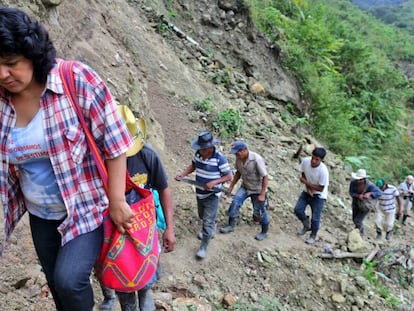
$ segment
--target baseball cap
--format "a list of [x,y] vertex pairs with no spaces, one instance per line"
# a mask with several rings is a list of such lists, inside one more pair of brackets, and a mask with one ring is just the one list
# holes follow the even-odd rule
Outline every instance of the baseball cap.
[[247,149],[247,145],[242,141],[236,141],[232,143],[231,147],[230,154],[235,154],[239,151],[242,150]]

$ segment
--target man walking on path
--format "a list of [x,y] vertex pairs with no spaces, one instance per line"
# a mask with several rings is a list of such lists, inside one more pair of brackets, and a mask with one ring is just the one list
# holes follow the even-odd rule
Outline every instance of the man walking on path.
[[235,185],[241,177],[242,183],[233,199],[228,211],[229,223],[227,226],[220,229],[220,233],[228,233],[233,232],[237,223],[240,209],[245,200],[250,196],[253,207],[253,217],[254,221],[260,223],[262,227],[261,232],[255,236],[255,240],[263,240],[267,235],[269,227],[269,218],[265,207],[266,195],[268,180],[268,173],[263,158],[255,152],[249,151],[246,144],[241,141],[235,141],[231,147],[230,154],[235,154],[236,158],[235,167],[237,170],[228,190],[231,193]]
[[[313,150],[311,157],[307,157],[302,160],[301,167],[301,173],[300,182],[304,184],[305,188],[299,197],[295,207],[294,212],[297,217],[303,224],[303,228],[298,233],[298,235],[304,235],[307,231],[311,231],[310,237],[306,241],[307,244],[315,244],[317,233],[320,227],[321,215],[324,204],[327,198],[329,181],[329,173],[327,168],[323,161],[326,155],[326,149],[318,147]],[[312,213],[311,222],[305,212],[307,205],[310,205]]]
[[382,195],[382,191],[373,183],[369,179],[365,169],[359,169],[356,173],[351,173],[352,180],[351,180],[349,188],[349,193],[352,198],[352,219],[355,227],[359,229],[361,236],[365,235],[365,231],[364,220],[367,215],[372,208],[377,204],[377,199]]
[[376,207],[376,214],[375,221],[377,234],[376,239],[378,240],[382,238],[382,230],[384,229],[386,233],[385,238],[390,241],[394,224],[396,208],[396,200],[398,205],[398,210],[401,210],[402,202],[399,192],[395,186],[388,184],[381,178],[376,180],[376,185],[380,188],[383,193],[378,199],[378,204]]
[[202,131],[196,139],[192,141],[191,146],[196,152],[191,164],[181,173],[175,177],[177,181],[193,172],[196,171],[196,181],[205,185],[203,189],[196,188],[197,199],[198,215],[203,222],[201,246],[196,254],[197,259],[201,259],[205,258],[207,249],[210,239],[214,236],[215,232],[216,221],[219,204],[220,192],[214,191],[213,187],[221,186],[222,183],[230,181],[232,177],[232,173],[226,157],[215,149],[219,141],[213,137],[212,133],[208,131]]
[[402,221],[402,225],[406,225],[407,218],[409,217],[412,206],[412,202],[414,198],[414,178],[412,175],[408,175],[406,178],[405,182],[401,183],[398,187],[398,192],[399,190],[401,197],[402,195],[402,209],[400,209],[397,213],[397,221],[401,215],[403,216]]

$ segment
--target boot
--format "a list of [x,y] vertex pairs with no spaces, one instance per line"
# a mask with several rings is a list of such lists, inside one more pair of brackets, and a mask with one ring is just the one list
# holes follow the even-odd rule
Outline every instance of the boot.
[[[197,234],[197,238],[200,240],[202,240],[203,236],[203,232],[201,231],[200,230]],[[216,231],[216,229],[217,225],[215,223],[215,227],[211,237],[211,239],[214,239]]]
[[298,233],[296,234],[301,236],[305,234],[306,232],[311,230],[310,221],[309,222],[309,217],[306,218],[306,219],[302,221],[303,227],[302,229],[297,232]]
[[391,239],[392,231],[389,231],[387,232],[386,233],[385,239],[387,240],[390,240]]
[[361,236],[365,236],[365,229],[364,225],[361,225],[359,228],[360,234]]
[[257,234],[255,237],[256,240],[261,241],[265,238],[267,237],[268,230],[269,228],[269,224],[262,224],[262,229],[261,233]]
[[409,215],[403,215],[402,221],[402,225],[406,226],[404,225],[408,224],[406,223],[408,216]]
[[203,238],[200,247],[196,254],[197,259],[204,259],[206,255],[208,243],[209,243],[209,239],[204,237]]
[[155,305],[152,293],[152,291],[149,287],[149,289],[142,289],[138,291],[139,309],[141,311],[154,311],[155,309]]
[[224,234],[232,232],[235,230],[235,225],[236,227],[238,218],[229,218],[229,224],[227,226],[220,228],[219,232]]
[[[201,232],[200,230],[197,234],[197,238],[200,240],[202,240],[203,236],[202,230]],[[212,234],[211,239],[214,239],[215,237],[215,232],[213,232],[213,236]]]
[[381,231],[377,229],[377,231],[376,240],[380,240],[382,237],[382,232]]
[[126,293],[124,292],[117,292],[118,299],[120,303],[121,309],[123,311],[137,311],[137,308],[138,306],[135,292]]
[[317,233],[316,232],[312,232],[310,236],[305,242],[306,244],[310,244],[311,245],[315,243],[316,241],[316,237]]
[[110,311],[113,309],[115,302],[115,291],[111,289],[107,288],[102,285],[101,286],[102,291],[104,298],[104,299],[100,306],[100,310]]

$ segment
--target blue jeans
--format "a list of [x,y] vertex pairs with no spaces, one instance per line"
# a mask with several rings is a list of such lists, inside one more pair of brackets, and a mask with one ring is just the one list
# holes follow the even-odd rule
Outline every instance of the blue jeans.
[[320,227],[321,215],[325,201],[325,199],[321,199],[319,195],[310,196],[307,192],[303,191],[299,197],[294,210],[295,215],[303,222],[307,219],[306,213],[305,212],[307,205],[310,205],[312,213],[311,220],[311,229],[312,233],[317,233]]
[[261,218],[260,224],[265,225],[269,224],[270,220],[265,207],[265,201],[259,201],[258,198],[259,194],[248,194],[247,190],[242,186],[241,186],[236,193],[228,210],[228,214],[229,218],[238,218],[240,209],[246,199],[250,197],[253,208],[253,215]]
[[56,221],[42,219],[30,214],[30,224],[34,246],[44,272],[57,309],[59,311],[92,311],[94,304],[94,296],[90,281],[91,272],[99,255],[103,239],[103,232],[101,227],[91,232],[81,235],[61,246],[61,236],[57,228],[63,220]]
[[198,216],[203,222],[203,226],[202,230],[203,234],[203,239],[210,239],[214,235],[215,227],[219,204],[219,197],[213,194],[206,198],[202,199],[197,198]]

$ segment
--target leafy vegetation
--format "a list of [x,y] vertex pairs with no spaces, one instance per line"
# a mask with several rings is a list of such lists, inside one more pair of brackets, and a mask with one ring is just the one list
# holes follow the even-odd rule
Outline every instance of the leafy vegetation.
[[380,282],[377,276],[378,273],[375,269],[378,263],[374,261],[375,262],[369,262],[364,259],[363,263],[364,269],[364,274],[366,278],[369,282],[371,284],[374,286],[378,294],[384,299],[388,306],[392,307],[393,308],[397,308],[400,304],[399,298],[395,296],[391,293],[390,289]]
[[386,24],[390,24],[397,27],[405,30],[409,32],[414,36],[414,0],[401,1],[394,3],[389,2],[381,3],[377,3],[369,4],[368,6],[364,5],[364,1],[360,1],[354,4],[359,5],[375,16]]
[[222,85],[226,88],[230,88],[234,83],[233,78],[233,73],[231,68],[227,68],[223,70],[217,70],[212,77],[212,81],[214,84],[218,84]]
[[211,97],[207,97],[203,99],[198,99],[194,101],[194,107],[196,111],[205,112],[213,111],[214,110],[214,106],[211,101]]
[[222,110],[218,112],[216,119],[212,121],[213,128],[224,138],[232,136],[235,137],[239,136],[244,130],[244,126],[245,122],[239,111],[233,108],[228,108]]
[[351,0],[352,3],[361,7],[367,8],[371,7],[384,6],[390,6],[403,4],[402,3],[407,0]]
[[194,102],[194,109],[202,113],[203,114],[203,118],[207,124],[209,126],[214,129],[217,134],[223,138],[230,137],[236,137],[240,135],[244,132],[245,126],[245,122],[243,117],[237,109],[233,108],[217,109],[213,103],[211,97],[207,97],[203,99],[196,99]]
[[399,180],[405,175],[414,170],[414,163],[411,157],[411,150],[414,146],[408,128],[412,111],[409,105],[414,98],[413,83],[408,81],[395,64],[396,61],[414,60],[414,44],[411,36],[379,22],[374,18],[362,12],[346,1],[334,0],[317,0],[310,2],[306,0],[245,0],[245,4],[249,5],[254,19],[259,29],[273,42],[281,47],[284,52],[283,65],[295,74],[301,86],[302,94],[312,102],[309,122],[314,135],[327,144],[329,148],[346,159],[358,159],[362,166],[378,176]]

